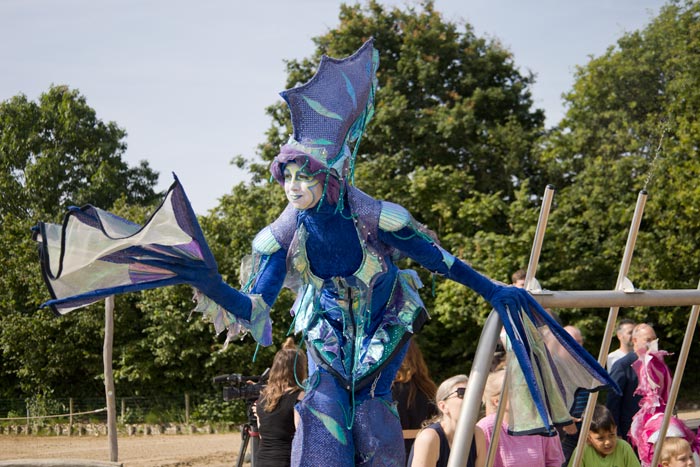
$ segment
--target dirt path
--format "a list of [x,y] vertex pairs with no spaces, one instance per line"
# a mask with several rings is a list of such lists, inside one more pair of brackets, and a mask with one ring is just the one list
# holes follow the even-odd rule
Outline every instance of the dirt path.
[[[120,436],[118,440],[118,460],[126,467],[232,467],[237,462],[241,439],[240,433],[219,434],[169,435],[137,436]],[[109,461],[109,448],[107,436],[84,436],[80,437],[54,436],[18,436],[2,435],[0,439],[0,460],[21,459],[93,459],[103,461]],[[684,411],[678,415],[694,430],[700,423],[700,409]]]
[[[233,467],[237,461],[241,438],[239,433],[220,434],[173,435],[118,437],[118,461],[127,467]],[[109,446],[107,437],[27,436],[0,436],[0,460],[21,459],[93,459],[103,461],[109,461]]]

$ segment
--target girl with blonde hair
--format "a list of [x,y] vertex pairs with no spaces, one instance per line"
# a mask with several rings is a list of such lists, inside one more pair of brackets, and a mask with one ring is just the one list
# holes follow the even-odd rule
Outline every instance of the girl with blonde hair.
[[[508,429],[508,408],[507,406],[500,429],[498,445],[493,465],[495,467],[507,467],[517,465],[526,465],[530,467],[560,467],[565,460],[559,437],[555,430],[552,436],[543,436],[538,434],[513,436]],[[482,429],[487,447],[491,442],[495,428],[497,411],[501,396],[506,370],[502,369],[490,373],[487,379],[483,396],[486,416],[477,423],[477,427]]]

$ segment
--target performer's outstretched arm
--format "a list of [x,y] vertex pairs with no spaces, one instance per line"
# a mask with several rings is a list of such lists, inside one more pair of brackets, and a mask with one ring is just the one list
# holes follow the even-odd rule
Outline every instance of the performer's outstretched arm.
[[499,290],[509,288],[504,284],[496,282],[483,275],[439,246],[433,241],[429,241],[424,234],[416,230],[411,226],[406,226],[395,232],[380,230],[380,239],[407,256],[416,261],[422,266],[434,273],[439,274],[464,285],[472,289],[489,302],[493,300]]
[[[607,385],[618,391],[617,387],[597,361],[576,342],[534,299],[526,290],[494,281],[477,271],[442,248],[427,229],[415,221],[405,209],[392,203],[383,202],[379,225],[379,237],[381,241],[416,261],[429,270],[469,287],[488,301],[499,314],[509,339],[509,344],[517,359],[517,365],[509,365],[512,372],[516,370],[518,380],[527,387],[530,394],[529,401],[522,397],[526,404],[515,408],[515,401],[511,400],[511,410],[532,414],[516,426],[510,427],[514,432],[529,433],[548,433],[553,424],[567,425],[571,420],[568,409],[577,388],[595,390]],[[559,347],[567,357],[559,365],[546,347],[551,344]],[[554,339],[544,338],[552,334]]]

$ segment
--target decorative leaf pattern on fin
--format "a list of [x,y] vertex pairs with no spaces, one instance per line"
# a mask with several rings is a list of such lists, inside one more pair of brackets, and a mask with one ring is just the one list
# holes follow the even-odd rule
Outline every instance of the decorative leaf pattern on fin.
[[341,71],[341,75],[342,75],[344,79],[346,84],[346,88],[348,93],[352,99],[353,103],[353,108],[357,108],[357,100],[354,88],[350,80],[345,73]]
[[338,120],[343,121],[343,117],[329,110],[320,103],[307,97],[302,95],[302,97],[313,110],[319,114],[324,116],[330,118]]
[[336,144],[328,139],[320,138],[312,141],[311,142],[312,145],[331,145]]
[[343,445],[347,445],[347,439],[344,431],[341,425],[331,417],[314,409],[314,408],[309,405],[307,407],[312,414],[319,420],[323,423],[324,427],[332,434],[335,439]]

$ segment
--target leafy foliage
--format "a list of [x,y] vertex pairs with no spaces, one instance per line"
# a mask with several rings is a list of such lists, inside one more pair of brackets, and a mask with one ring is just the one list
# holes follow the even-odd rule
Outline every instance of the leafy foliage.
[[[538,207],[546,182],[558,187],[537,275],[544,287],[555,290],[608,290],[613,288],[638,191],[645,188],[650,192],[630,276],[638,287],[650,289],[694,288],[700,266],[695,244],[700,229],[697,148],[699,144],[700,6],[693,2],[671,1],[644,30],[624,35],[600,57],[579,68],[573,88],[566,96],[568,112],[561,124],[545,133],[543,111],[533,108],[530,90],[534,77],[521,74],[512,55],[497,42],[477,37],[470,25],[445,21],[429,0],[413,7],[395,8],[371,1],[365,5],[341,5],[339,26],[314,40],[318,50],[308,58],[288,62],[287,88],[309,80],[322,54],[339,57],[352,53],[372,35],[381,53],[376,113],[362,141],[356,174],[357,186],[373,196],[401,204],[439,235],[443,246],[493,278],[504,280],[527,263],[538,215]],[[69,205],[89,202],[140,223],[153,209],[155,175],[145,163],[130,169],[122,160],[125,132],[113,123],[103,124],[77,92],[55,85],[34,104],[21,95],[0,104],[0,174],[2,235],[0,241],[0,396],[92,394],[101,390],[102,311],[99,304],[55,320],[35,306],[46,299],[28,230],[37,220],[54,220]],[[210,378],[223,373],[261,374],[289,330],[292,295],[283,291],[273,308],[273,346],[259,350],[249,337],[222,350],[223,336],[211,337],[211,326],[194,317],[188,321],[191,290],[183,286],[117,296],[114,353],[116,389],[121,396],[175,395],[184,392],[218,394]],[[237,185],[200,222],[226,282],[240,287],[239,268],[256,233],[278,216],[286,202],[279,186],[268,182],[268,165],[292,130],[287,108],[280,101],[267,109],[272,123],[259,150],[262,163],[236,158],[235,163],[250,170],[250,182]],[[418,269],[426,286],[422,294],[432,318],[418,338],[436,380],[468,370],[489,306],[470,290]],[[664,348],[679,350],[688,311],[634,309],[620,314],[655,323]],[[594,355],[602,335],[605,310],[557,310],[565,321],[581,326]],[[202,417],[226,414],[214,395],[199,409]],[[401,267],[418,267],[405,259]]]
[[[553,180],[558,182],[557,206],[550,220],[555,236],[546,241],[547,250],[542,257],[550,257],[542,265],[551,289],[613,289],[636,201],[641,189],[649,193],[629,277],[637,287],[644,289],[691,289],[697,286],[700,259],[695,253],[700,220],[697,207],[700,200],[697,180],[700,169],[697,152],[700,136],[698,117],[700,106],[699,82],[700,70],[700,6],[695,2],[670,2],[645,29],[625,35],[605,53],[578,70],[576,83],[566,98],[569,107],[566,117],[547,139],[542,156]],[[662,348],[679,351],[687,319],[687,309],[640,309],[620,311],[636,319],[655,323]],[[568,319],[583,324],[589,341],[600,342],[603,330],[600,324],[601,310],[574,310],[561,313]],[[694,348],[690,358],[700,358],[700,349]],[[686,374],[686,382],[697,382],[697,376]]]
[[68,206],[90,203],[99,206],[110,207],[119,196],[124,194],[131,203],[147,204],[157,199],[152,187],[157,180],[157,175],[144,160],[139,167],[131,168],[120,158],[127,146],[122,140],[127,134],[113,122],[103,123],[79,93],[64,86],[53,86],[40,96],[38,103],[28,101],[25,95],[18,95],[0,104],[0,153],[2,157],[0,171],[0,187],[4,195],[0,204],[0,218],[10,213],[24,217],[39,214],[55,215],[64,212]]
[[56,221],[69,205],[92,203],[109,210],[120,198],[123,203],[148,203],[158,198],[153,189],[157,176],[144,160],[139,167],[131,168],[120,158],[127,145],[122,141],[126,134],[112,122],[101,122],[77,90],[71,90],[64,86],[53,86],[34,103],[21,94],[0,104],[0,190],[4,194],[0,200],[0,222],[2,229],[0,240],[0,322],[0,395],[9,397],[19,392],[30,395],[51,393],[78,395],[92,393],[101,386],[102,317],[95,306],[59,319],[53,318],[48,310],[34,311],[48,298],[42,281],[35,245],[31,238],[31,228],[39,221]]

